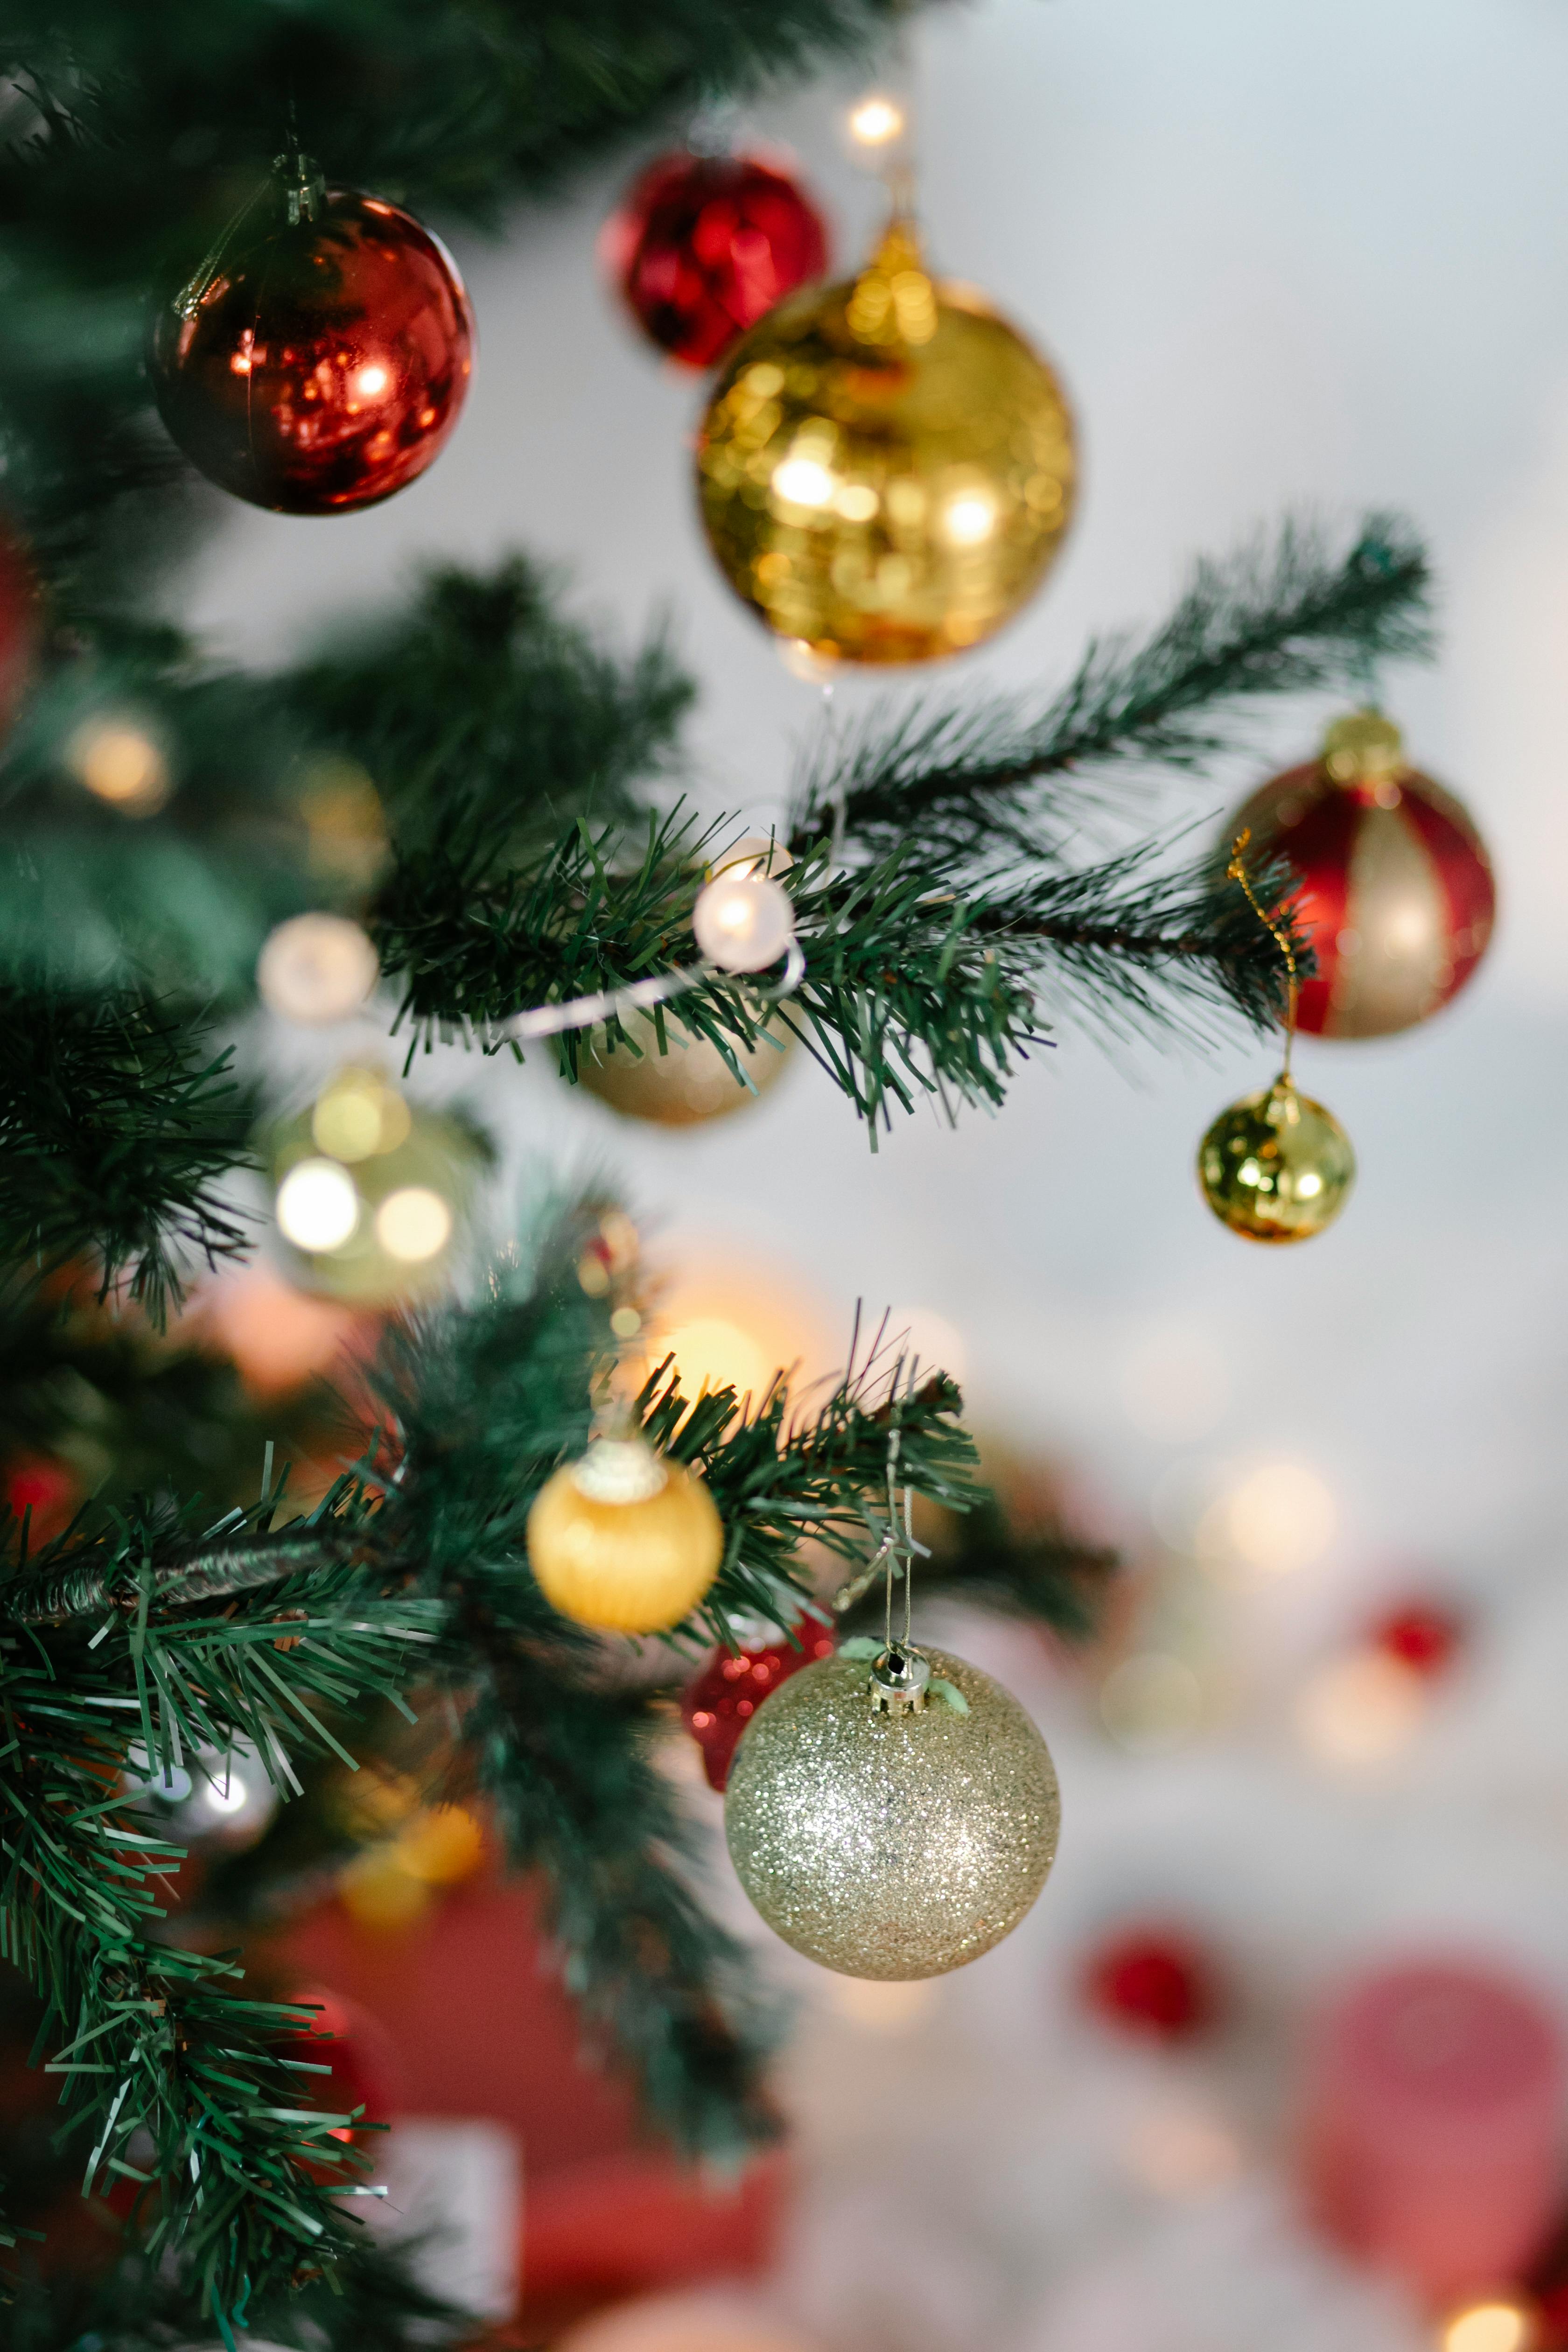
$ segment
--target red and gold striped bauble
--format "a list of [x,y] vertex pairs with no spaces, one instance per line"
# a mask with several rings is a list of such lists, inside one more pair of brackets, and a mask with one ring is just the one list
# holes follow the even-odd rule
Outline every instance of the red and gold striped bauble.
[[1406,764],[1400,730],[1380,713],[1363,709],[1331,724],[1320,759],[1276,776],[1251,797],[1227,829],[1226,840],[1248,826],[1256,856],[1282,856],[1300,878],[1298,911],[1316,953],[1317,974],[1301,984],[1297,1022],[1302,1031],[1334,1037],[1367,1037],[1395,1033],[1421,1022],[1450,1000],[1470,977],[1489,943],[1495,910],[1494,883],[1487,850],[1463,806],[1432,780]]

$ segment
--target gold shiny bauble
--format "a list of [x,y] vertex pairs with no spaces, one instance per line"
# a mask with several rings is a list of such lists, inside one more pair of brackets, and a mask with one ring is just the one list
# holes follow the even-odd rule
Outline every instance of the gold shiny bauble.
[[691,1034],[673,1016],[665,1014],[666,1052],[661,1055],[656,1025],[650,1015],[637,1014],[625,1024],[641,1053],[621,1041],[612,1048],[603,1029],[595,1032],[581,1052],[577,1073],[581,1086],[620,1114],[667,1126],[685,1126],[721,1117],[751,1104],[778,1082],[797,1042],[792,1031],[776,1016],[767,1024],[759,1041],[749,1048],[732,1040],[732,1051],[749,1083],[739,1081],[715,1044]]
[[910,225],[897,220],[857,279],[802,289],[776,306],[739,344],[721,374],[700,431],[697,478],[709,541],[730,584],[773,631],[825,657],[902,665],[950,655],[987,639],[1028,601],[1053,561],[1072,511],[1076,466],[1070,416],[1054,372],[974,289],[931,278]]
[[[444,1286],[468,1210],[482,1156],[473,1136],[454,1121],[414,1106],[376,1070],[350,1066],[335,1073],[310,1108],[282,1125],[272,1139],[272,1164],[280,1233],[290,1246],[291,1269],[303,1286],[358,1306],[388,1307],[419,1300]],[[308,1192],[305,1219],[290,1215],[289,1178],[313,1182],[329,1218],[312,1233]],[[330,1222],[334,1192],[344,1197],[348,1230],[340,1235]]]
[[[1060,1815],[1057,1779],[1045,1741],[1019,1703],[975,1666],[931,1648],[932,1693],[918,1713],[875,1712],[868,1662],[841,1653],[792,1675],[755,1712],[731,1763],[725,1806],[727,1843],[743,1888],[763,1918],[784,1940],[819,1964],[848,1977],[904,1980],[942,1974],[985,1953],[1018,1925],[1041,1891],[1056,1853]],[[959,1696],[954,1707],[939,1689],[944,1680]]]
[[722,1560],[725,1540],[722,1523],[706,1486],[683,1466],[658,1454],[639,1439],[597,1441],[584,1458],[557,1471],[541,1490],[528,1516],[527,1540],[530,1564],[551,1605],[580,1623],[633,1635],[665,1631],[683,1621],[709,1590]]
[[1311,1237],[1333,1222],[1349,1196],[1355,1177],[1355,1157],[1350,1139],[1340,1123],[1323,1106],[1301,1095],[1283,1073],[1271,1087],[1239,1100],[1221,1113],[1204,1138],[1198,1155],[1198,1173],[1205,1195],[1216,1216],[1237,1234],[1264,1243],[1288,1243]]

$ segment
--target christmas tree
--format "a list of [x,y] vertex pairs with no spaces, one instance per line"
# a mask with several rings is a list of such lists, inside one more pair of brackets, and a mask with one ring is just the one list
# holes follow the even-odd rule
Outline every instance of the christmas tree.
[[[1020,1066],[1066,1024],[1121,1042],[1276,1024],[1285,1005],[1280,949],[1214,854],[1179,843],[1180,815],[1095,858],[1079,845],[1168,773],[1202,772],[1259,699],[1350,685],[1426,644],[1426,562],[1406,527],[1374,515],[1338,543],[1297,524],[1195,570],[1163,623],[1092,644],[1063,684],[1009,699],[942,682],[822,736],[779,841],[750,862],[787,901],[787,936],[760,976],[713,953],[696,901],[745,827],[680,792],[689,681],[662,637],[627,657],[594,642],[523,553],[479,572],[435,567],[418,595],[264,675],[227,667],[168,620],[192,547],[221,514],[159,416],[180,427],[161,337],[200,312],[242,233],[316,219],[330,184],[432,220],[494,226],[631,135],[865,48],[880,12],[837,4],[536,14],[458,5],[358,10],[345,1],[284,22],[274,10],[24,9],[7,37],[6,315],[0,343],[12,708],[4,746],[0,1218],[5,1459],[62,1460],[90,1426],[104,1470],[62,1526],[14,1478],[6,1565],[4,1952],[32,1985],[83,2194],[129,2209],[128,2250],[110,2288],[26,2279],[14,2325],[43,2345],[110,2326],[126,2342],[173,2331],[408,2339],[448,2325],[397,2259],[368,2248],[353,2201],[374,2186],[375,2152],[313,2096],[300,2011],[246,1991],[238,1961],[166,1921],[182,1846],[137,1801],[195,1760],[256,1757],[300,1826],[203,1890],[209,1917],[244,1920],[260,1874],[352,1844],[353,1827],[311,1801],[323,1769],[394,1748],[429,1790],[482,1798],[513,1869],[539,1876],[568,1985],[655,2121],[690,2154],[729,2157],[775,2129],[764,2079],[778,2028],[744,1951],[705,1907],[658,1741],[698,1649],[817,1605],[824,1555],[849,1612],[899,1535],[896,1483],[956,1519],[922,1580],[1070,1631],[1082,1625],[1104,1558],[1060,1531],[1023,1537],[987,1502],[952,1381],[861,1346],[827,1396],[684,1394],[668,1364],[617,1397],[614,1377],[644,1280],[622,1204],[565,1182],[482,1265],[455,1249],[484,1139],[444,1131],[445,1194],[423,1163],[371,1209],[432,1196],[447,1224],[434,1246],[380,1247],[407,1276],[354,1408],[354,1457],[321,1499],[296,1512],[283,1469],[290,1434],[247,1407],[229,1373],[161,1337],[199,1275],[256,1248],[228,1180],[268,1160],[281,1184],[356,1155],[289,1143],[247,1015],[286,927],[323,915],[368,937],[400,1052],[459,1040],[499,1088],[514,1054],[549,1054],[564,1075],[667,1050],[664,1003],[742,1087],[769,1036],[798,1039],[877,1144],[928,1100],[955,1118],[1002,1102]],[[710,1497],[722,1537],[716,1570],[673,1625],[667,1665],[632,1684],[606,1674],[602,1640],[546,1598],[527,1532],[542,1491],[606,1424]],[[350,1082],[343,1114],[410,1119],[396,1087]],[[291,1234],[307,1264],[332,1254],[323,1228],[297,1214]],[[406,1270],[447,1259],[460,1278],[438,1289]],[[395,1727],[444,1726],[411,1752]]]

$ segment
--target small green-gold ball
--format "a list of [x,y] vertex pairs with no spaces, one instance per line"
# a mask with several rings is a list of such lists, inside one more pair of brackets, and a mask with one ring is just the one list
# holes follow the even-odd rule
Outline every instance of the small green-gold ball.
[[1237,1101],[1220,1114],[1204,1137],[1198,1154],[1198,1177],[1210,1208],[1232,1231],[1255,1241],[1279,1244],[1310,1238],[1333,1223],[1349,1196],[1355,1176],[1355,1154],[1345,1130],[1325,1107],[1301,1095],[1283,1073],[1273,1086]]

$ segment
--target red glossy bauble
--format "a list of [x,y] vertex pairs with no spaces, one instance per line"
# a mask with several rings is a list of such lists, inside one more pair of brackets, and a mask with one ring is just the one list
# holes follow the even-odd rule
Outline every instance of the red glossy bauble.
[[330,2113],[351,2114],[363,2107],[355,2126],[334,2131],[333,2137],[349,2139],[366,2126],[389,2122],[401,2106],[395,2045],[386,2027],[356,2002],[312,1986],[289,1996],[290,2000],[319,2012],[310,2031],[270,2045],[274,2055],[287,2061],[330,2067],[331,2074],[295,2075],[299,2106],[313,2106]]
[[701,1749],[707,1780],[715,1791],[724,1792],[735,1748],[753,1713],[780,1684],[803,1668],[832,1654],[836,1642],[830,1630],[808,1621],[795,1627],[797,1647],[786,1640],[747,1646],[735,1653],[720,1649],[684,1693],[681,1703],[682,1720]]
[[1085,1972],[1085,1990],[1094,2011],[1123,2030],[1164,2040],[1181,2040],[1211,2021],[1215,2004],[1210,1969],[1202,1953],[1189,1939],[1166,1930],[1139,1928],[1116,1935],[1091,1957]]
[[278,185],[259,203],[221,253],[153,321],[149,366],[160,412],[172,436],[196,467],[221,487],[260,507],[303,516],[353,511],[389,497],[425,472],[451,434],[468,388],[475,346],[472,316],[459,274],[441,245],[412,215],[376,197],[304,185],[307,205],[293,222],[281,207],[300,191]]
[[677,360],[698,369],[710,366],[784,295],[824,274],[828,256],[824,223],[808,199],[785,172],[752,155],[705,157],[684,152],[657,161],[634,185],[603,232],[601,250],[607,269],[636,319],[652,341]]
[[1397,731],[1378,714],[1358,713],[1331,728],[1322,758],[1271,779],[1239,812],[1226,841],[1244,826],[1251,830],[1251,857],[1281,856],[1300,877],[1299,914],[1314,949],[1318,971],[1300,988],[1297,1021],[1303,1031],[1333,1037],[1367,1037],[1399,1032],[1425,1019],[1450,1000],[1471,976],[1489,942],[1495,913],[1495,889],[1487,851],[1463,806],[1438,784],[1404,762]]
[[39,614],[37,583],[21,543],[0,520],[0,729],[10,722],[30,679],[37,647]]
[[1437,1677],[1453,1663],[1464,1641],[1464,1622],[1451,1611],[1431,1603],[1408,1603],[1390,1612],[1373,1627],[1372,1636],[1374,1646],[1385,1655],[1424,1676]]

